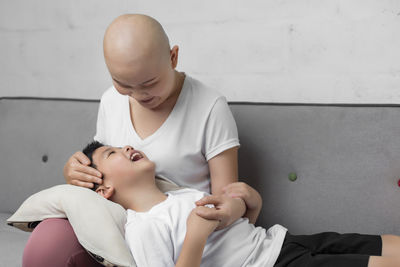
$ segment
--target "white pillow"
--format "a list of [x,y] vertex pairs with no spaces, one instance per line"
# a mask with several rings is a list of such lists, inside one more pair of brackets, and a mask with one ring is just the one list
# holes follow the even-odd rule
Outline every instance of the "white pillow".
[[[87,250],[92,257],[105,266],[136,266],[133,258],[124,238],[124,227],[126,220],[126,210],[120,205],[104,198],[90,189],[67,184],[63,184],[46,189],[34,194],[24,201],[18,209],[11,217],[7,219],[7,223],[20,229],[26,231],[32,231],[35,226],[41,221],[48,218],[68,218],[80,244]],[[180,187],[166,180],[156,179],[156,183],[162,192],[179,189]]]

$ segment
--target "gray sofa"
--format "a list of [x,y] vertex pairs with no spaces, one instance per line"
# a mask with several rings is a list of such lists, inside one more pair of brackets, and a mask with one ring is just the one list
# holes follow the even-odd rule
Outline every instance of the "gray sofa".
[[[294,234],[309,234],[323,231],[356,232],[379,234],[387,233],[400,234],[400,189],[397,184],[400,174],[400,107],[395,105],[318,105],[296,104],[236,103],[230,105],[238,126],[241,145],[239,152],[239,171],[241,179],[256,187],[263,197],[263,209],[257,225],[268,227],[276,223],[282,224]],[[99,101],[95,100],[17,98],[0,98],[0,251],[1,261],[4,266],[21,266],[22,251],[30,234],[6,225],[6,221],[25,199],[34,193],[54,185],[65,183],[62,173],[63,165],[72,153],[82,148],[94,135]],[[288,179],[289,173],[296,173],[297,178],[294,182]]]

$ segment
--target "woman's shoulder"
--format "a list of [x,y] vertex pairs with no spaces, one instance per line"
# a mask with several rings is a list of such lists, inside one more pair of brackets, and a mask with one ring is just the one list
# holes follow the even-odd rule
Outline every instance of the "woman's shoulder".
[[190,93],[191,99],[193,99],[195,104],[196,103],[203,106],[207,106],[211,107],[220,99],[224,99],[226,100],[225,96],[220,93],[217,89],[191,76],[186,75],[188,79],[188,85]]

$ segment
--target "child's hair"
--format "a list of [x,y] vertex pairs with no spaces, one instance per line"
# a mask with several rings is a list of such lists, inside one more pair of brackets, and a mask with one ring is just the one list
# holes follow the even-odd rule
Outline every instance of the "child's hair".
[[[82,151],[90,160],[91,164],[88,166],[90,166],[97,169],[97,167],[93,162],[93,154],[96,149],[101,147],[105,145],[100,142],[96,141],[93,141],[87,145],[86,146]],[[99,184],[95,183],[94,182],[94,187],[90,189],[94,191],[98,188]]]

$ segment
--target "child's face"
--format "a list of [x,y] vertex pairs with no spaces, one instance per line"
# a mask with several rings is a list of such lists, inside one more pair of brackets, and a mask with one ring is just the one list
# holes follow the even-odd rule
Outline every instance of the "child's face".
[[97,168],[103,175],[103,184],[106,186],[113,186],[117,190],[134,184],[141,179],[148,178],[150,175],[154,177],[155,169],[155,164],[147,158],[147,157],[142,151],[134,150],[132,146],[118,147],[104,146],[95,150],[92,157],[93,161]]

